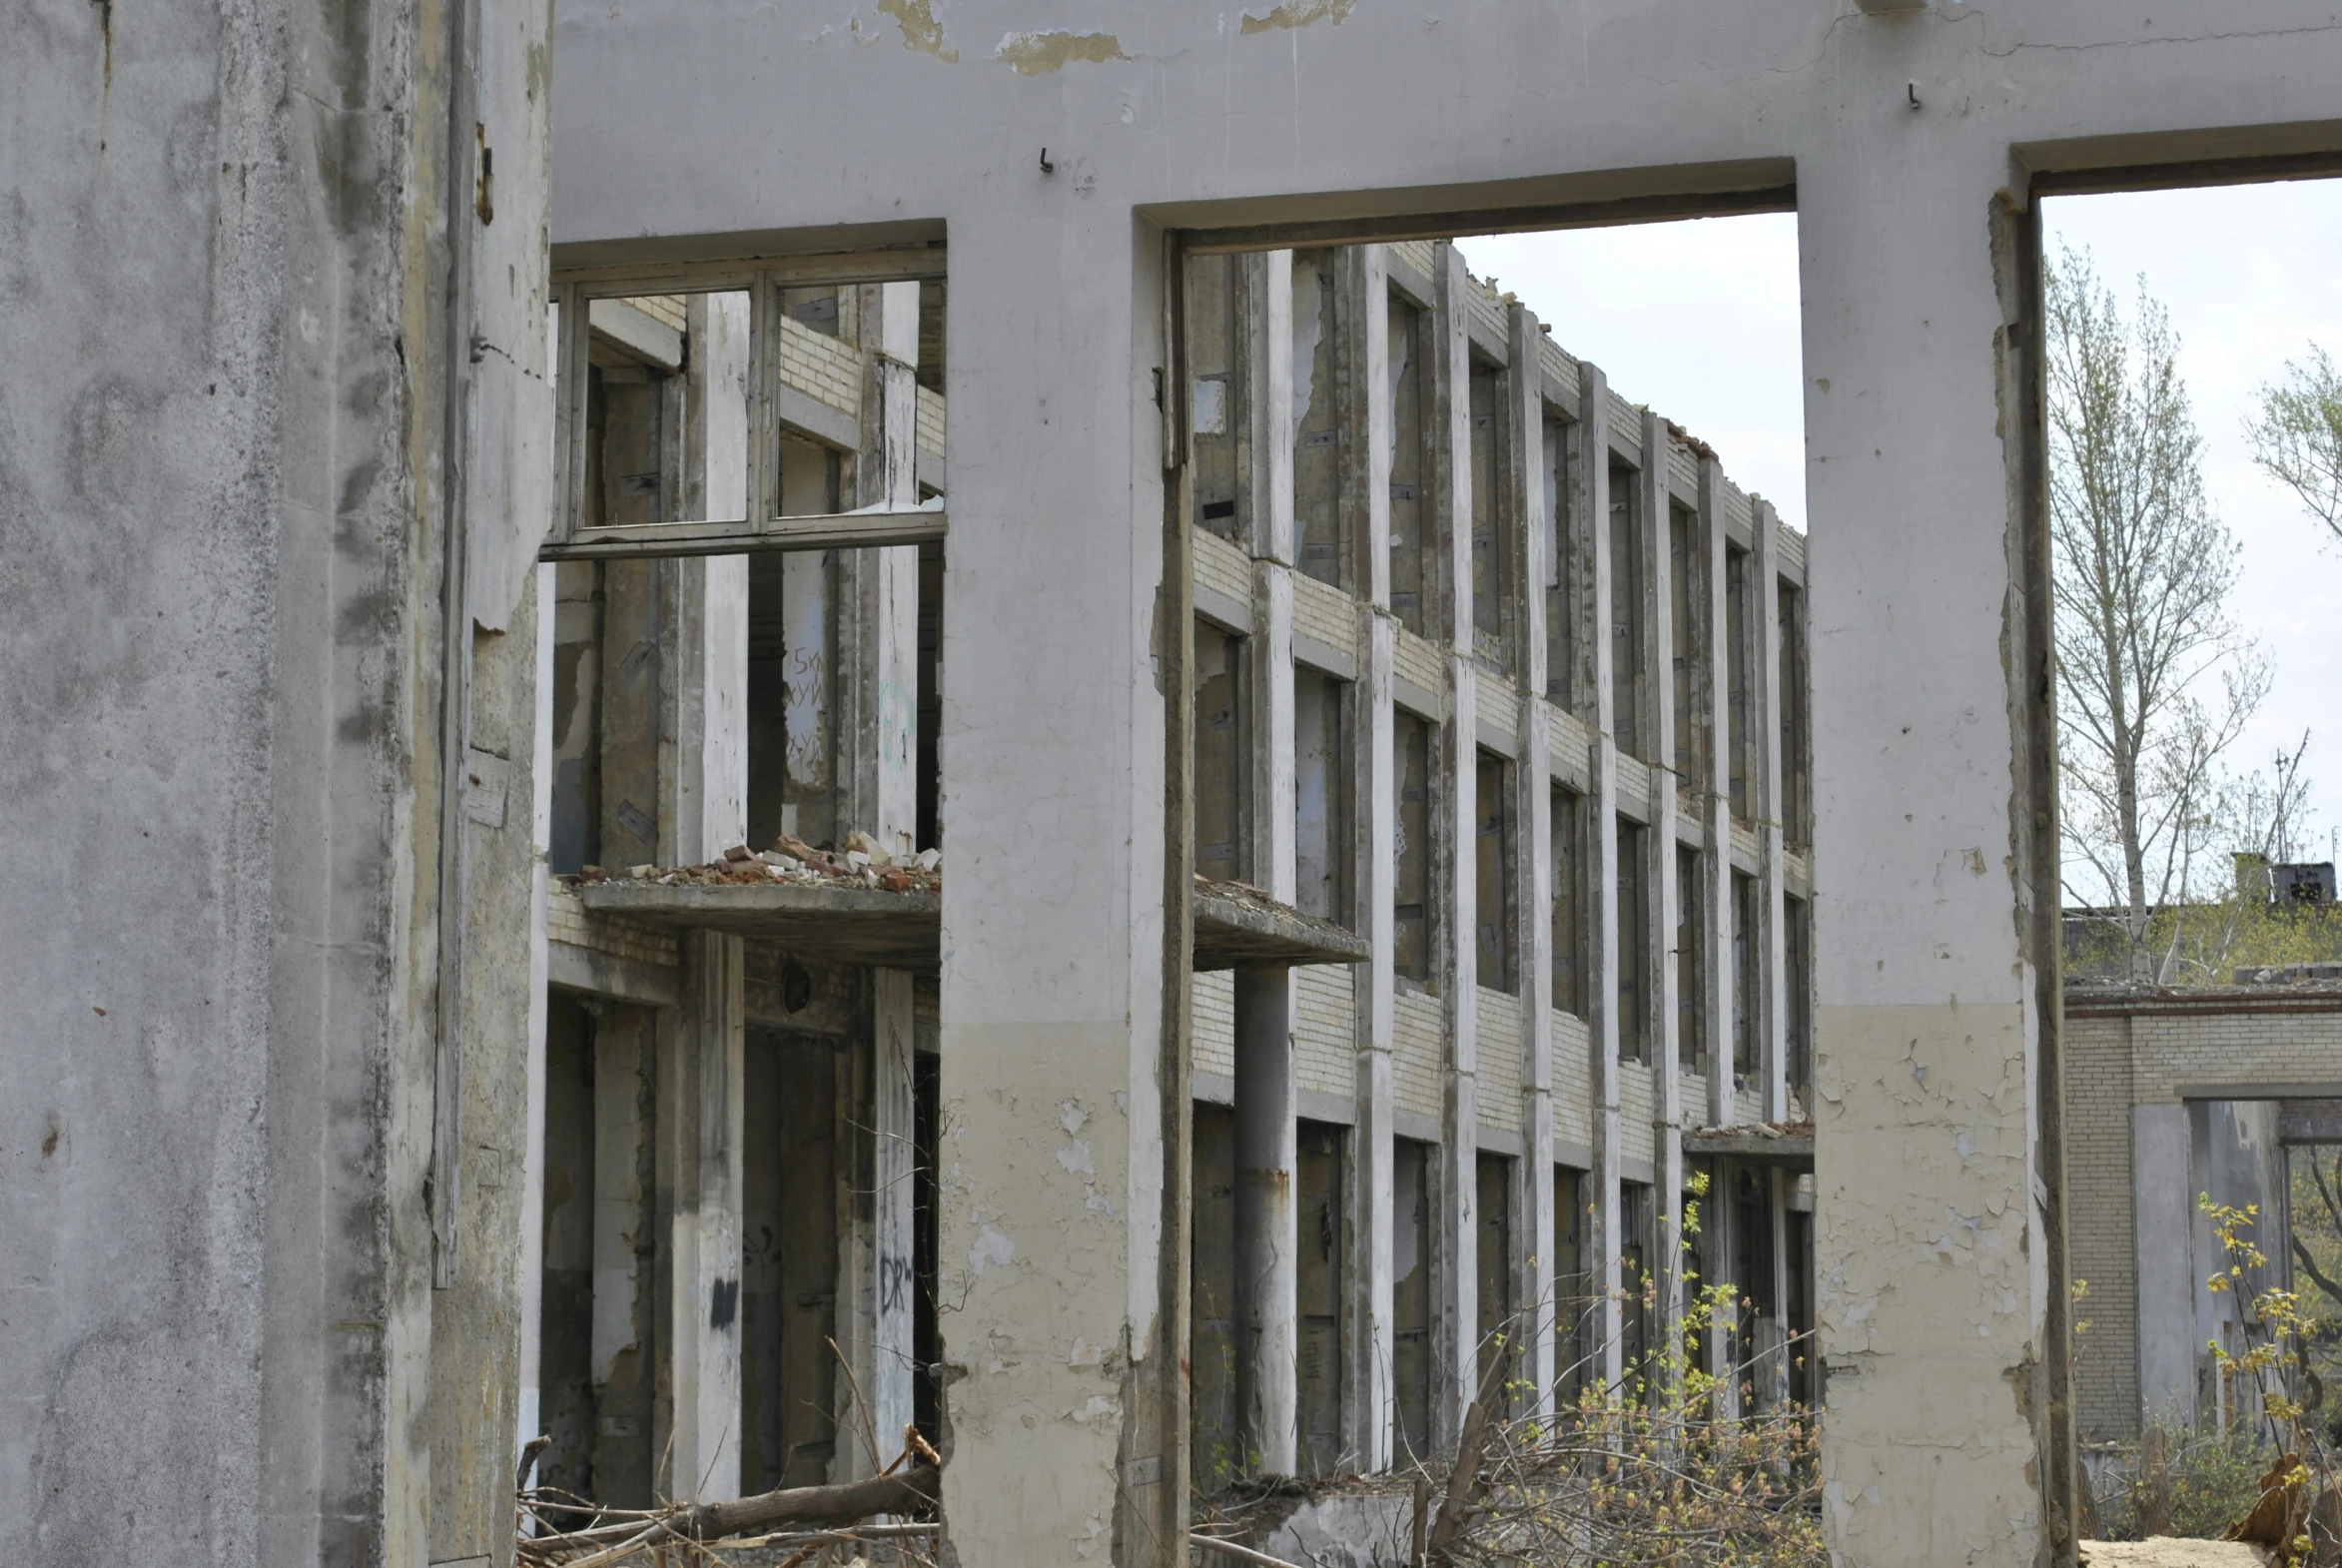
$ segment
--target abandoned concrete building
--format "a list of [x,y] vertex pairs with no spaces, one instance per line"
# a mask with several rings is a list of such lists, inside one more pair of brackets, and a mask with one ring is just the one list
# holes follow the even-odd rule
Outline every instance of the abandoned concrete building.
[[[1191,473],[1194,946],[1189,1361],[1196,1480],[1376,1470],[1444,1451],[1472,1397],[1537,1409],[1631,1376],[1681,1307],[1686,1276],[1734,1283],[1749,1309],[1713,1354],[1766,1367],[1751,1385],[1809,1398],[1811,1157],[1804,540],[1726,479],[1719,457],[1558,348],[1524,309],[1471,278],[1456,247],[1419,243],[1196,258],[1183,302]],[[642,525],[739,520],[761,483],[786,519],[946,494],[942,281],[646,294],[608,269],[557,293],[574,324],[560,363],[577,539],[540,578],[549,869],[541,1297],[521,1402],[555,1440],[541,1463],[558,1485],[618,1502],[864,1475],[877,1463],[851,1402],[867,1398],[882,1434],[937,1420],[937,1206],[956,1194],[939,1153],[938,870],[955,813],[937,742],[943,542],[679,559],[596,558]],[[1677,1260],[1689,1172],[1712,1193],[1688,1268]],[[1059,1164],[1088,1177],[1083,1108],[1065,1102]]]
[[[1667,1324],[1682,1194],[1705,1173],[1699,1267],[1748,1291],[1747,1350],[1821,1407],[1821,1524],[1843,1564],[2072,1563],[2079,1424],[2126,1418],[2075,1403],[2068,1216],[2081,1178],[2152,1203],[2135,1162],[2226,1082],[2162,1060],[2152,1020],[2061,1011],[2043,483],[2038,197],[2342,169],[2342,27],[2301,0],[2229,0],[2214,21],[2098,0],[1592,0],[1434,9],[1309,0],[1213,12],[1064,0],[821,0],[801,7],[146,0],[34,9],[0,68],[0,600],[7,1043],[0,1064],[0,1537],[18,1562],[511,1564],[518,1447],[605,1495],[697,1495],[883,1465],[913,1421],[939,1434],[942,1553],[963,1566],[1186,1563],[1193,1492],[1244,1470],[1388,1469],[1449,1448],[1478,1388],[1532,1407],[1622,1367]],[[1469,278],[1455,236],[1761,211],[1797,213],[1810,551],[1703,449]],[[2104,1126],[2068,1117],[2068,1074],[2128,1057],[2134,1097]]]

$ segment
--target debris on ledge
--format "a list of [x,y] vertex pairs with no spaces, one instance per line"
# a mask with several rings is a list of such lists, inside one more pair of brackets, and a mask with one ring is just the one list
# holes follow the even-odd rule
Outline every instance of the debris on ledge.
[[793,835],[782,834],[772,849],[759,852],[740,844],[726,851],[722,858],[703,864],[666,868],[643,864],[613,876],[599,866],[585,866],[576,880],[580,886],[626,882],[646,882],[660,886],[760,886],[778,883],[822,887],[860,887],[895,893],[941,893],[941,850],[930,849],[899,861],[866,834],[854,832],[843,851],[826,851],[809,846]]

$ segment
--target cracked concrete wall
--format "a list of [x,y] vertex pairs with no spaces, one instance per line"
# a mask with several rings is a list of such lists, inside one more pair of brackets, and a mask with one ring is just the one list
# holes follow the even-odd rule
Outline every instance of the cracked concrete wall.
[[[915,0],[829,0],[785,12],[650,5],[563,5],[556,235],[579,258],[655,255],[674,236],[709,254],[945,236],[951,241],[952,635],[943,742],[955,831],[945,933],[946,1320],[955,1452],[946,1506],[962,1563],[1170,1559],[1176,1546],[1112,1528],[1118,1486],[1146,1492],[1165,1428],[1112,1357],[1162,1354],[1161,1194],[1186,1185],[1158,1141],[1164,1061],[1162,692],[1154,672],[1164,509],[1151,372],[1161,366],[1157,224],[1345,223],[1517,205],[1797,189],[1810,481],[1822,1338],[1838,1378],[1827,1432],[1834,1544],[1845,1563],[2024,1562],[2048,1550],[2032,1382],[2052,1320],[2034,1196],[2034,1087],[2043,1037],[2013,847],[2030,829],[2019,742],[2033,716],[2006,647],[2020,622],[2008,539],[2016,462],[2001,353],[2020,354],[1995,268],[1994,204],[2033,168],[2336,149],[2329,84],[2342,69],[2342,27],[2298,0],[2238,0],[2207,21],[2100,1],[1937,0],[1895,17],[1809,0],[1576,1],[1441,15],[1327,3],[1179,14],[1011,0],[983,13]],[[1092,1172],[1059,1162],[1079,1137]]]
[[[535,638],[528,560],[544,484],[526,444],[542,399],[549,9],[489,4],[455,52],[448,9],[397,0],[12,7],[0,84],[0,153],[13,177],[0,204],[0,337],[14,372],[0,388],[0,712],[1,842],[11,865],[0,970],[12,1005],[0,1043],[0,1241],[15,1260],[0,1294],[0,1505],[14,1561],[398,1562],[507,1560],[529,982]],[[468,1136],[453,1148],[454,1276],[434,1291],[430,1176],[442,778],[442,598],[450,438],[476,538],[471,721],[459,823],[472,863],[464,1066],[452,1089]],[[449,304],[450,258],[467,259],[468,303]],[[451,97],[471,87],[461,134],[450,147]]]

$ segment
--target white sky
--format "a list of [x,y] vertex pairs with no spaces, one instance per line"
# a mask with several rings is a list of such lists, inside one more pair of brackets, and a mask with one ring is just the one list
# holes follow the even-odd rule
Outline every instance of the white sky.
[[[2342,552],[2290,494],[2251,465],[2240,426],[2256,390],[2315,342],[2342,358],[2342,180],[2051,200],[2045,207],[2049,242],[2090,248],[2100,275],[2128,306],[2137,274],[2169,310],[2205,450],[2205,481],[2215,509],[2245,545],[2234,613],[2274,659],[2275,686],[2229,764],[2264,769],[2280,743],[2289,750],[2308,728],[2314,858],[2326,858],[2328,828],[2342,824]],[[1735,482],[1769,497],[1792,525],[1804,528],[1804,475],[1796,221],[1789,214],[1523,236],[1485,236],[1459,242],[1472,271],[1517,294],[1570,352],[1600,364],[1621,395],[1650,405],[1715,445]]]

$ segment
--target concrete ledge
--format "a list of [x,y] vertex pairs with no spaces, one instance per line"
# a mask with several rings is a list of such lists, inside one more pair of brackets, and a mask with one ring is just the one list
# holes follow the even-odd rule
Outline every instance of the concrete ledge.
[[1271,900],[1256,891],[1222,883],[1197,884],[1193,897],[1193,969],[1205,971],[1251,967],[1288,967],[1362,962],[1370,956],[1367,940],[1340,927]]
[[777,882],[769,886],[664,884],[646,879],[592,883],[580,889],[580,898],[589,912],[621,914],[657,924],[711,929],[772,942],[791,953],[834,962],[933,973],[940,969],[941,896],[923,892],[894,893],[870,888],[810,886]]

